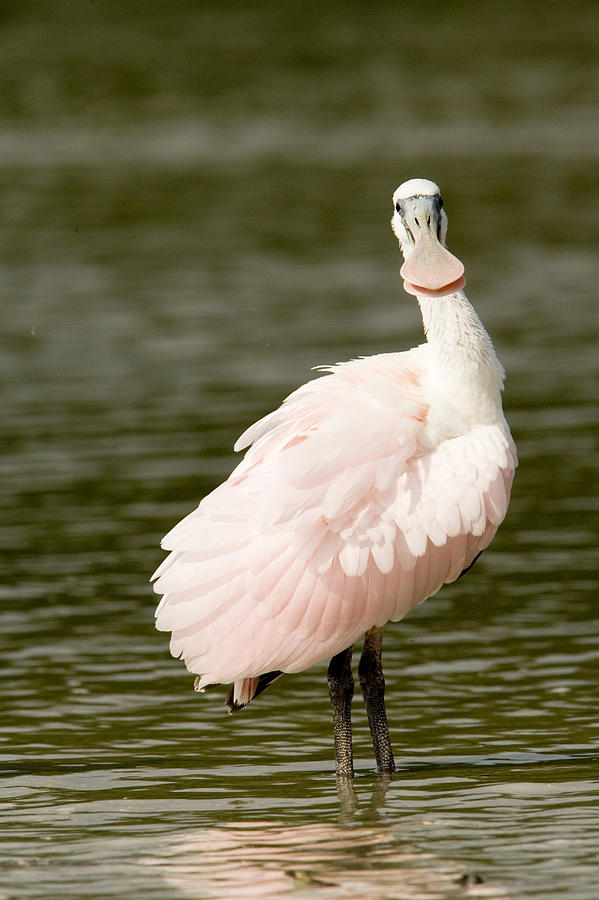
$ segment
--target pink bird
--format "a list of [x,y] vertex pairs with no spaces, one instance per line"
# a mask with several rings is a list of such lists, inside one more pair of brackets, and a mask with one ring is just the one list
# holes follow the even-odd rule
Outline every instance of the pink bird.
[[425,179],[410,179],[394,192],[391,224],[405,259],[401,272],[405,290],[419,300],[427,342],[406,352],[386,353],[321,368],[325,374],[298,388],[273,412],[245,430],[234,449],[250,448],[231,475],[165,536],[161,546],[170,552],[155,574],[155,590],[163,596],[155,614],[157,629],[172,632],[170,647],[173,656],[183,658],[199,692],[216,683],[233,683],[227,702],[231,712],[241,709],[283,673],[296,673],[330,658],[328,673],[338,776],[352,776],[351,702],[354,689],[351,667],[352,644],[365,635],[358,672],[367,710],[378,771],[392,772],[395,768],[386,715],[381,657],[383,628],[460,576],[489,544],[506,513],[517,457],[501,403],[504,372],[488,335],[464,293],[464,265],[444,247],[448,221],[437,184]]

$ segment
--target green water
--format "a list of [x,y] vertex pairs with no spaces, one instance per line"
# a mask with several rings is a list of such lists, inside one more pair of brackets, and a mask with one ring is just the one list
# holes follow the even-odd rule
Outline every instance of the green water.
[[[460,875],[478,873],[485,883],[468,889],[470,896],[595,900],[599,878],[599,620],[598,309],[599,22],[595,4],[400,4],[134,3],[64,3],[4,4],[0,13],[0,136],[3,448],[0,493],[2,524],[0,898],[192,897],[437,898],[464,896]],[[159,538],[230,471],[237,434],[309,376],[312,365],[413,346],[422,340],[417,304],[400,289],[398,249],[388,226],[393,188],[415,174],[441,183],[450,220],[449,247],[466,263],[468,294],[490,331],[508,373],[504,402],[521,458],[508,519],[472,573],[386,631],[388,711],[399,773],[387,783],[376,778],[365,714],[355,699],[356,788],[337,793],[324,665],[280,680],[239,717],[225,716],[224,689],[199,697],[181,663],[169,658],[167,637],[154,631],[150,574],[161,559]]]

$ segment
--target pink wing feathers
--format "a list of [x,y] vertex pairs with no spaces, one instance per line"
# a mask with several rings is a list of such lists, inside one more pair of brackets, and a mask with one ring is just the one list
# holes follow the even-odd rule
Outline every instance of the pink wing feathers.
[[490,541],[506,512],[516,456],[506,425],[479,425],[464,434],[430,445],[430,434],[425,435],[428,407],[422,387],[429,351],[425,345],[403,353],[384,354],[327,368],[327,374],[300,387],[275,411],[249,428],[237,442],[236,450],[252,445],[232,475],[166,536],[162,546],[171,552],[155,574],[155,590],[164,595],[157,609],[157,628],[172,632],[171,653],[183,657],[189,670],[202,676],[198,685],[235,682],[235,702],[248,702],[256,689],[258,675],[275,670],[296,673],[345,649],[373,625],[399,619],[446,582],[455,579]]

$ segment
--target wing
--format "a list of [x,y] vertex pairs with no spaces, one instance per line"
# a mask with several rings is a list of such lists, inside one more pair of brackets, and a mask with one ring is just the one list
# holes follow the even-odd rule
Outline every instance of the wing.
[[508,490],[502,471],[509,468],[507,439],[501,434],[479,434],[462,447],[458,437],[431,443],[425,390],[428,350],[425,345],[405,353],[380,355],[328,368],[327,373],[291,394],[278,409],[249,428],[236,443],[236,450],[252,445],[233,474],[165,537],[163,547],[171,552],[156,574],[155,589],[164,596],[157,610],[157,628],[172,631],[171,652],[184,658],[190,671],[203,674],[199,684],[248,680],[273,670],[299,671],[348,647],[370,627],[398,617],[461,572],[469,555],[473,558],[491,537],[506,511]]

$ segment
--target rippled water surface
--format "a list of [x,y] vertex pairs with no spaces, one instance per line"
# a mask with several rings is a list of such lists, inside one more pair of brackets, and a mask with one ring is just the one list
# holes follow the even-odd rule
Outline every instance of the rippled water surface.
[[[4,5],[0,21],[0,128],[3,476],[0,482],[3,554],[0,898],[193,897],[596,898],[599,880],[598,343],[598,27],[595,4],[448,4],[281,4],[96,2]],[[400,289],[398,249],[388,227],[393,188],[415,174],[440,182],[450,219],[449,247],[466,263],[469,295],[491,333],[508,373],[505,403],[521,458],[508,520],[474,571],[386,631],[388,709],[399,772],[389,781],[376,778],[365,715],[357,698],[354,711],[357,772],[354,789],[335,784],[325,665],[279,680],[242,715],[226,717],[223,688],[198,697],[183,666],[168,655],[167,637],[153,630],[154,599],[147,579],[160,560],[159,537],[230,471],[237,434],[308,377],[312,365],[413,346],[422,339],[417,304]]]

